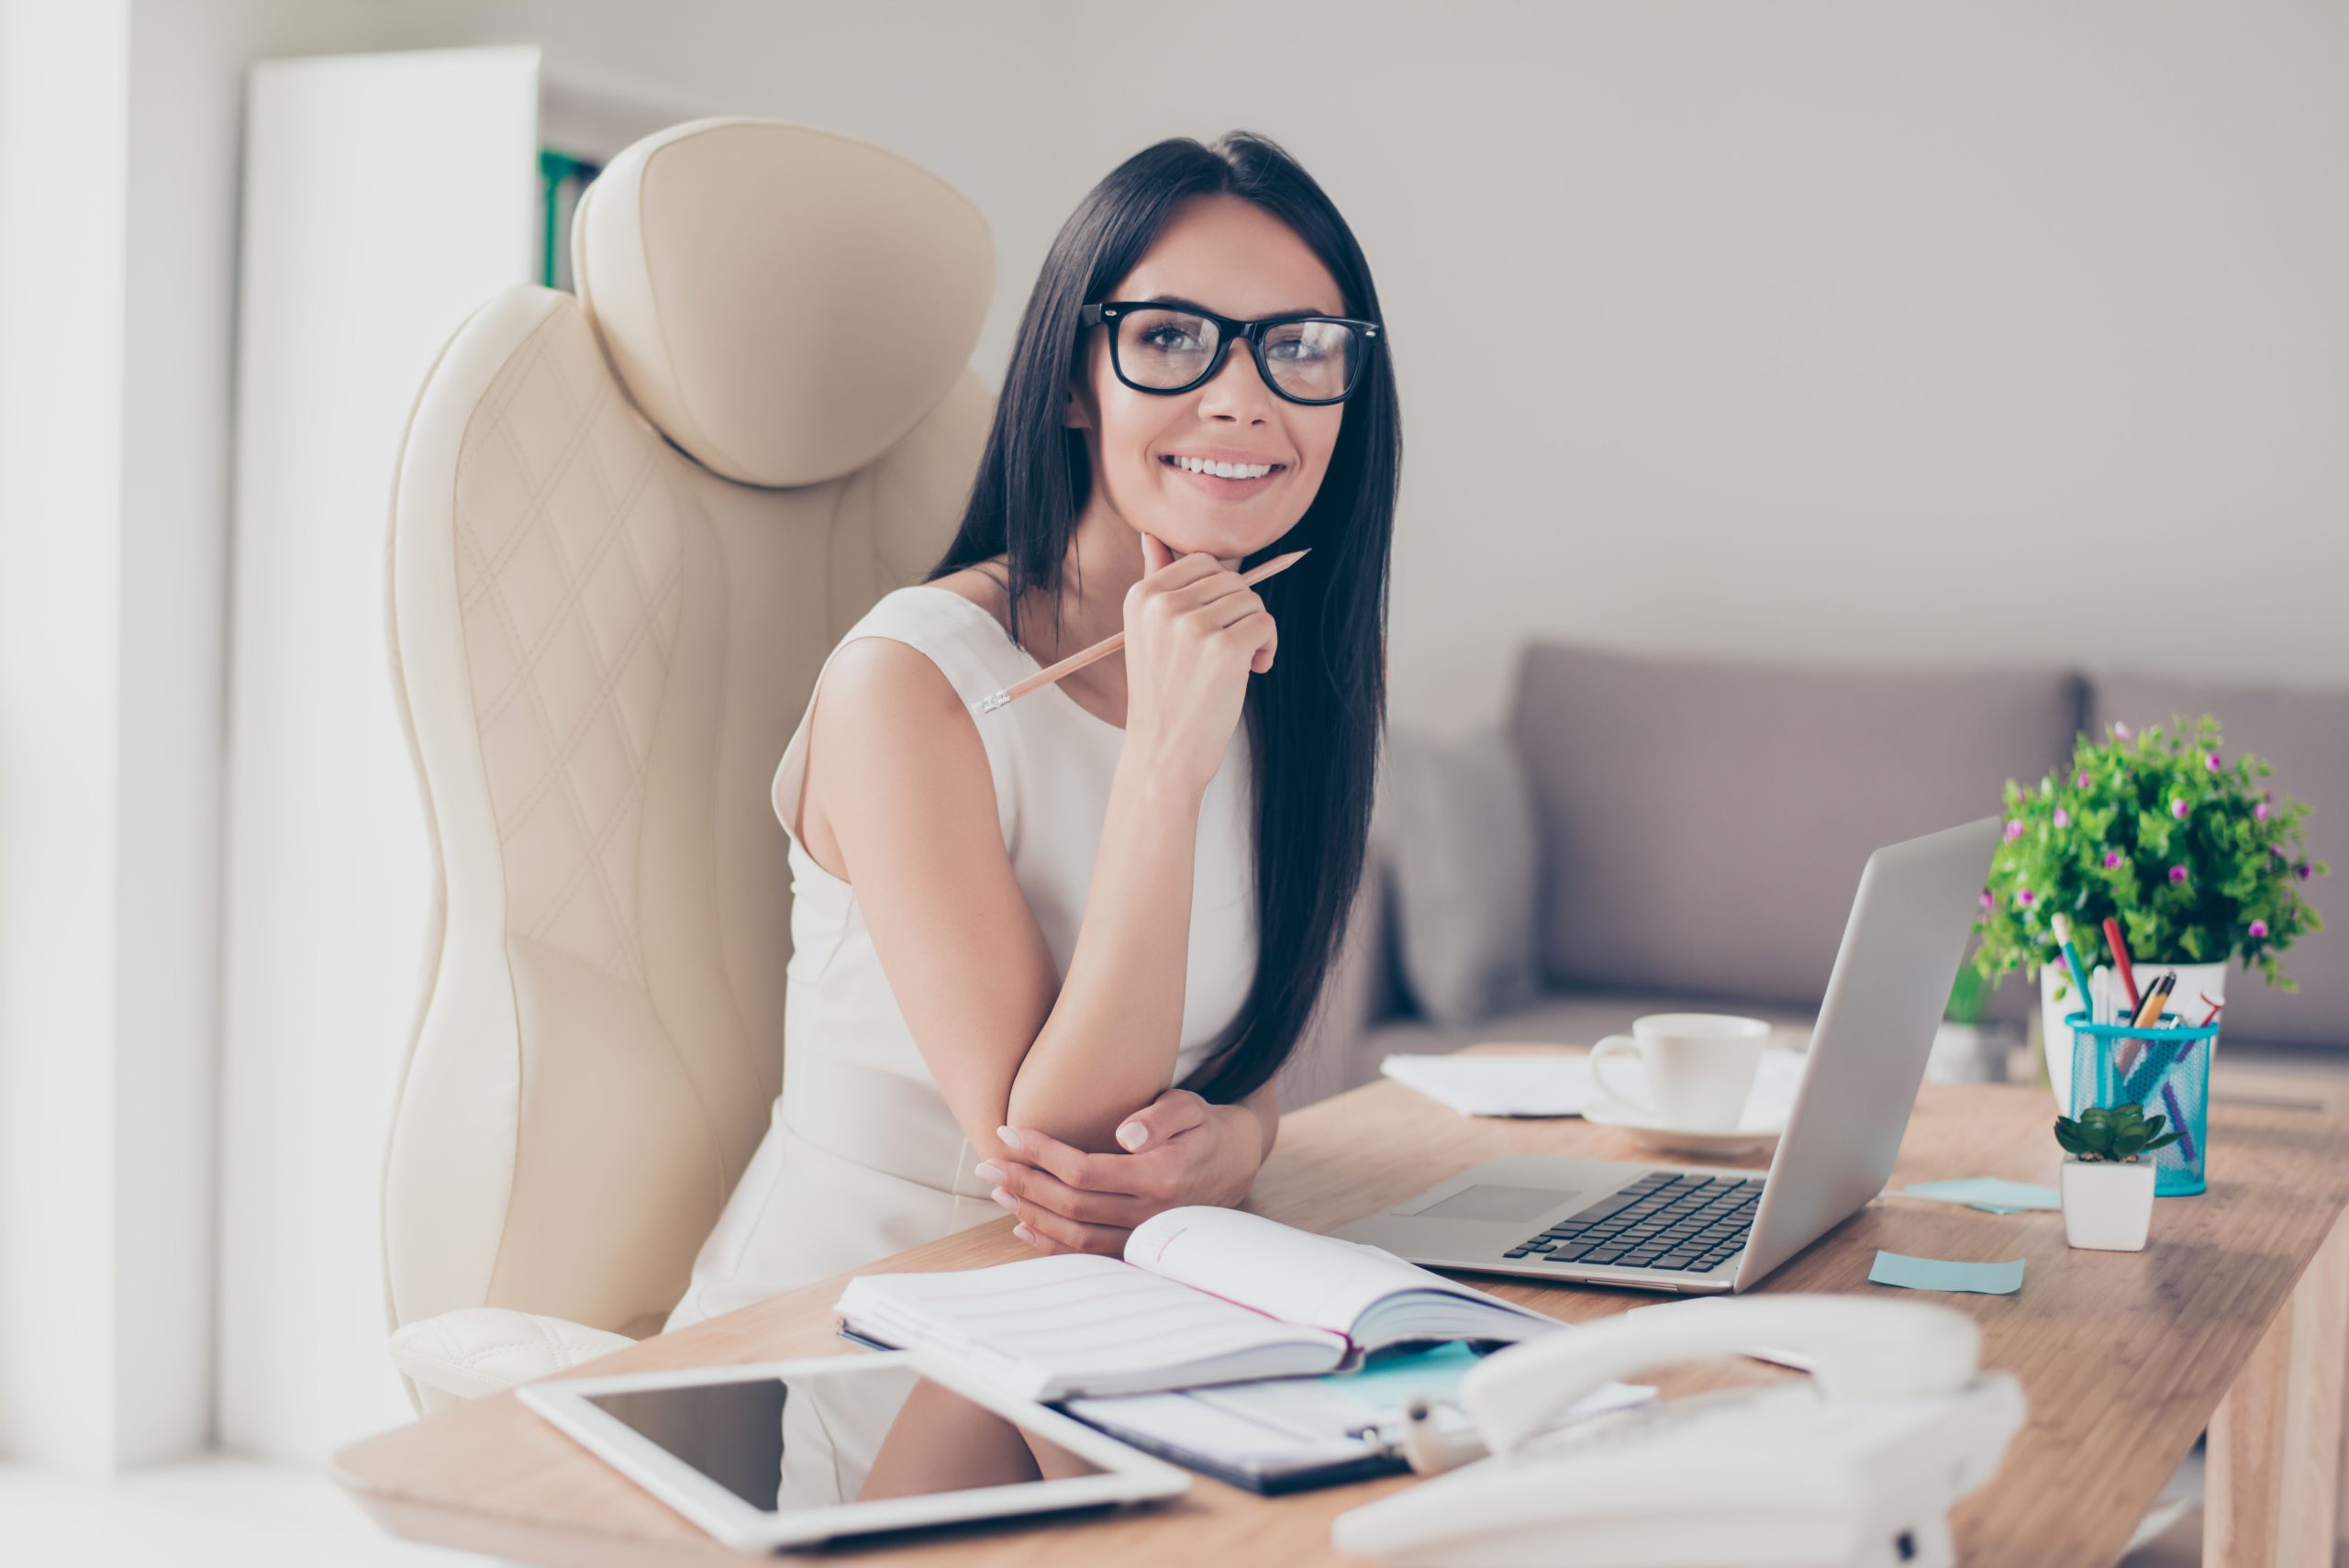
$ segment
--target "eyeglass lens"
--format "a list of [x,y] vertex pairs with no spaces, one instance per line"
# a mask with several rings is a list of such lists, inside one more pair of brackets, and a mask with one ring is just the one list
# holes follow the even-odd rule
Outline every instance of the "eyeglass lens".
[[[1132,310],[1119,319],[1119,363],[1125,375],[1139,385],[1155,390],[1174,390],[1197,382],[1215,357],[1220,332],[1214,321],[1175,308]],[[1264,329],[1264,359],[1275,385],[1289,395],[1304,399],[1330,399],[1346,393],[1364,352],[1357,328],[1335,322],[1306,320],[1280,323]],[[1246,352],[1245,343],[1234,345],[1233,353]]]

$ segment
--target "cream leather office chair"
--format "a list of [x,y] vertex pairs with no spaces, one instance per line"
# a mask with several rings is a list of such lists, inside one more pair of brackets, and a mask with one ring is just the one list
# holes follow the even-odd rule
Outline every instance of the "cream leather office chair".
[[691,1262],[766,1128],[780,1080],[790,876],[769,785],[826,654],[883,592],[917,579],[952,538],[983,447],[994,397],[966,364],[993,293],[993,243],[978,210],[932,175],[885,150],[802,125],[731,117],[684,123],[630,146],[585,192],[570,235],[577,295],[520,285],[488,299],[450,338],[416,399],[397,466],[389,548],[391,660],[437,853],[429,965],[386,1151],[383,1194],[384,1266],[395,1357],[420,1409],[529,1379],[656,1330],[686,1285]]

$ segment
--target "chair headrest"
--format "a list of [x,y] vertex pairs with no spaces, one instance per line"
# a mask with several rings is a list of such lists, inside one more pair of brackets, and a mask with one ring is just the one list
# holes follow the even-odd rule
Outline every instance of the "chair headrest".
[[984,217],[968,200],[925,170],[879,147],[815,128],[764,118],[722,117],[686,121],[630,144],[588,185],[574,215],[571,239],[574,287],[618,378],[645,417],[682,450],[720,476],[774,488],[821,483],[861,469],[894,444],[936,406],[966,368],[993,293],[993,241]]

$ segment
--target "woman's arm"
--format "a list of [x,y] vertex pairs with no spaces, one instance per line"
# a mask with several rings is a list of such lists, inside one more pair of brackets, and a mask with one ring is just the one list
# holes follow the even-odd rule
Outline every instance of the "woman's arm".
[[989,1161],[979,1167],[981,1175],[996,1184],[996,1200],[1019,1217],[1022,1238],[1044,1251],[1088,1251],[1120,1256],[1132,1228],[1166,1208],[1194,1204],[1237,1206],[1247,1197],[1277,1135],[1279,1111],[1275,1086],[1269,1082],[1236,1104],[1213,1105],[1188,1090],[1170,1089],[1118,1127],[1126,1153],[1090,1153],[1032,1130],[1013,1128],[1008,1141],[1019,1158]]
[[907,1028],[959,1124],[982,1159],[1005,1153],[996,1129],[1010,1123],[1036,1129],[1083,1150],[1112,1150],[1118,1122],[1162,1091],[1173,1074],[1180,1036],[1200,791],[1164,780],[1131,748],[1118,767],[1080,930],[1066,976],[1062,977],[1007,856],[979,723],[927,655],[893,639],[854,639],[833,654],[811,717],[807,778],[821,777],[825,818]]

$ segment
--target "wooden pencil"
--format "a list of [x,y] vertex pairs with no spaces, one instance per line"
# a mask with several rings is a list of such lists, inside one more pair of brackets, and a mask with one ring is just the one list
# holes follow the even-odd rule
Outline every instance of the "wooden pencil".
[[[1031,691],[1058,681],[1097,660],[1122,649],[1126,641],[1123,630],[1031,674],[975,704],[974,712],[980,714],[995,711]],[[1242,582],[1252,586],[1299,562],[1310,550],[1302,550],[1275,557],[1241,574]]]

